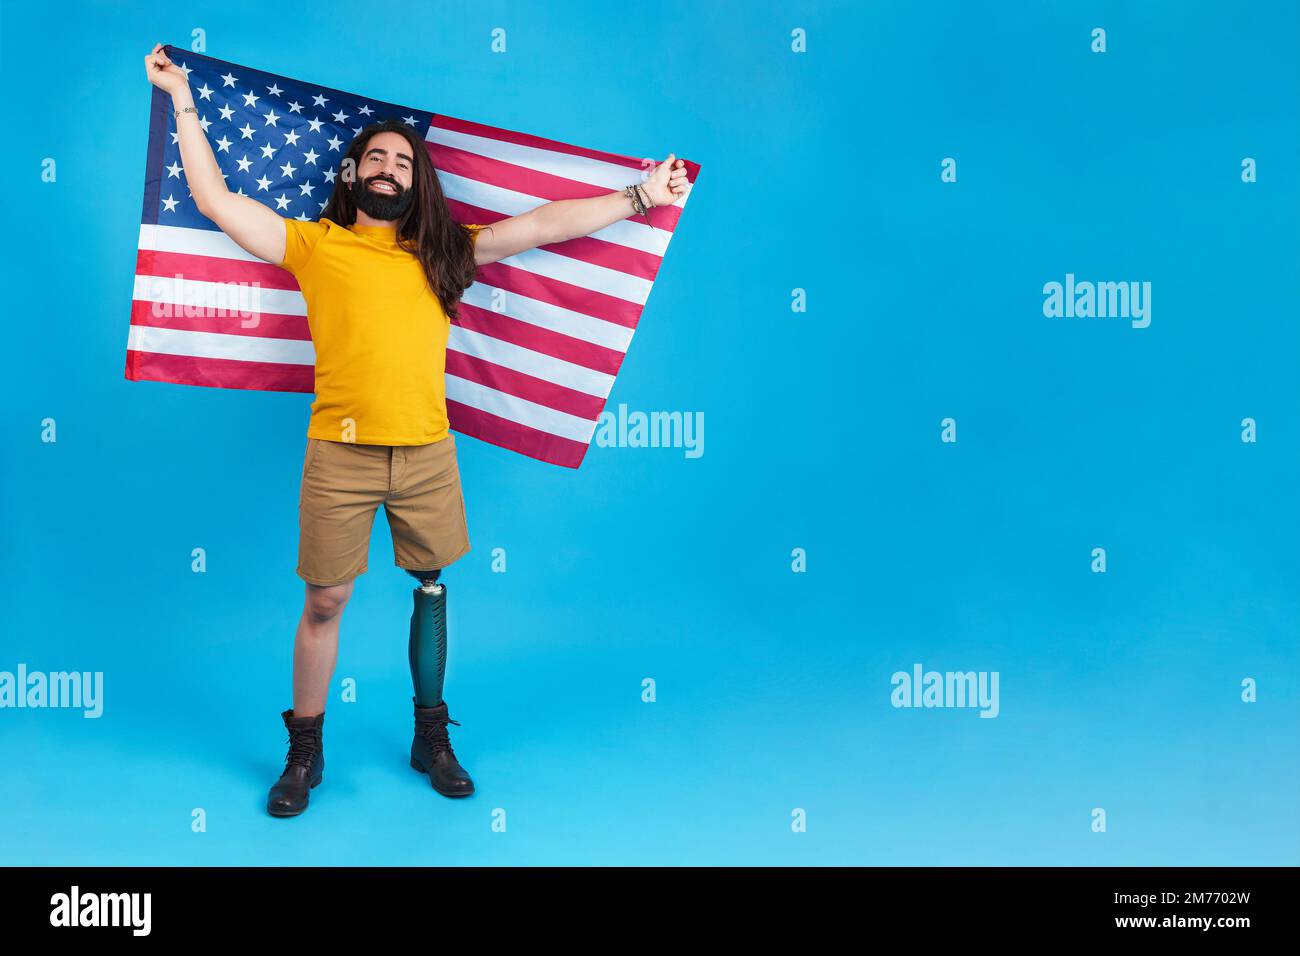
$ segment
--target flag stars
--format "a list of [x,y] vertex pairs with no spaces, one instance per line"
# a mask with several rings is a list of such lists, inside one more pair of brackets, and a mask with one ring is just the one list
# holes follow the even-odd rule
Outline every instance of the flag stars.
[[285,134],[285,145],[297,145],[297,141],[300,135],[295,131],[292,130]]
[[264,115],[265,125],[275,126],[280,117],[272,110]]
[[335,122],[342,123],[348,119],[348,115],[341,110],[340,110],[333,114],[333,118]]
[[304,155],[305,162],[315,165],[318,155],[313,149],[309,149]]
[[313,97],[313,103],[314,105],[323,107],[326,103],[327,99],[321,95],[317,94],[317,95]]
[[219,151],[228,152],[231,145],[231,142],[223,135],[217,142]]
[[288,179],[292,179],[293,176],[297,169],[287,162],[280,167],[283,176]]
[[233,114],[233,110],[227,106],[224,106],[219,109],[223,121],[231,121]]
[[412,116],[410,116],[403,118],[404,122],[413,127],[417,125],[416,119]]
[[210,126],[210,121],[203,117],[200,113],[200,125],[205,134]]
[[259,97],[258,97],[250,91],[244,95],[245,105],[251,108],[255,108]]
[[252,140],[255,130],[246,122],[245,126],[239,130],[243,138]]
[[228,73],[221,76],[223,83],[223,87],[234,87],[237,78],[231,74]]
[[263,158],[269,159],[274,157],[276,150],[269,143],[262,146],[261,149],[263,154]]
[[279,97],[283,91],[278,87],[278,84],[274,84],[266,89],[271,95]]
[[373,111],[368,107],[368,106],[364,105],[359,109],[359,113],[365,116],[370,116]]
[[333,184],[336,178],[337,174],[336,170],[332,169],[328,169],[324,175],[327,182]]
[[246,154],[244,157],[236,161],[240,172],[249,172],[250,168],[252,164],[250,160],[248,160]]
[[335,136],[332,136],[327,142],[331,149],[332,150],[337,150],[341,145],[342,141]]
[[198,90],[199,93],[202,99],[209,100],[214,91],[207,86],[206,81]]
[[290,203],[289,199],[282,195],[276,198],[277,209],[287,209]]
[[263,175],[262,177],[256,180],[260,191],[269,191],[269,187],[272,182]]
[[311,196],[314,189],[314,185],[308,181],[306,181],[300,185],[300,195],[305,196]]
[[320,132],[323,122],[318,119],[312,119],[307,122],[312,133]]
[[179,201],[174,199],[173,195],[169,194],[167,198],[162,200],[166,212],[175,212]]
[[292,113],[301,113],[302,108],[300,103],[293,101],[288,104],[289,108]]
[[170,166],[164,167],[168,170],[170,178],[171,177],[179,178],[183,168],[174,161]]

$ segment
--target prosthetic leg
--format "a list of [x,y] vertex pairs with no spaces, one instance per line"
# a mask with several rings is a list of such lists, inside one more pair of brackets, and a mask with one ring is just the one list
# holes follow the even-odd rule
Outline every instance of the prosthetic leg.
[[475,789],[468,772],[458,763],[451,746],[446,725],[460,723],[449,718],[446,703],[442,699],[447,654],[446,587],[436,582],[441,570],[429,571],[407,571],[422,582],[413,592],[414,608],[411,620],[408,652],[414,690],[415,734],[411,751],[411,768],[428,775],[435,790],[447,797],[469,796]]

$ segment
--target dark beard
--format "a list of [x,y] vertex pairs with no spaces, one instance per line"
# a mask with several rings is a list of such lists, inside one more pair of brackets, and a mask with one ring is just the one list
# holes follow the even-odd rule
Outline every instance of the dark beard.
[[[413,190],[404,188],[399,184],[384,176],[376,176],[365,180],[352,182],[349,187],[355,206],[369,216],[379,221],[394,221],[401,217],[412,205],[414,194]],[[398,190],[395,196],[383,195],[372,191],[368,186],[377,179],[388,182]]]

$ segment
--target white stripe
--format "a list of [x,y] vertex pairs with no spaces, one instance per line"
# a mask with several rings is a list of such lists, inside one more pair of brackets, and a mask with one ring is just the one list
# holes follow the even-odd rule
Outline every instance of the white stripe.
[[[510,290],[499,290],[502,295],[496,300],[506,306],[502,314],[536,326],[621,352],[626,353],[633,335],[634,329],[538,300]],[[462,297],[462,302],[495,313],[494,296],[498,288],[480,280],[468,287]]]
[[[634,182],[642,181],[641,172],[623,165],[589,157],[527,145],[431,126],[426,136],[427,141],[486,157],[611,190],[619,190]],[[684,203],[684,197],[673,204],[678,205]]]
[[[438,174],[444,193],[448,198],[510,216],[518,215],[545,204],[548,200],[439,170]],[[662,257],[672,236],[672,232],[623,218],[589,235],[596,238]]]
[[169,304],[175,306],[193,306],[214,310],[222,310],[241,319],[269,314],[280,315],[305,316],[307,312],[305,299],[300,291],[262,288],[259,283],[228,283],[170,277],[136,275],[133,292],[133,300]]
[[446,390],[447,398],[511,421],[554,435],[589,444],[597,421],[578,417],[507,394],[472,381],[448,374],[446,378]]
[[448,345],[449,349],[586,394],[602,398],[607,397],[614,383],[614,376],[578,365],[458,326],[452,326]]
[[624,300],[644,307],[653,282],[624,272],[533,247],[499,261],[543,277],[560,281]]
[[314,350],[311,341],[303,341],[131,325],[128,338],[128,348],[139,351],[184,356],[254,362],[265,362],[315,366]]
[[162,252],[183,253],[252,262],[265,261],[249,253],[220,231],[162,225],[142,224],[138,248]]

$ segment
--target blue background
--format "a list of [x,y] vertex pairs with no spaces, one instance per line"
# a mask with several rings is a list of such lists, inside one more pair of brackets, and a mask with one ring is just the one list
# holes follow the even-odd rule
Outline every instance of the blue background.
[[[1297,609],[1300,453],[1297,319],[1297,12],[1294,3],[743,3],[409,5],[376,22],[357,4],[313,4],[310,12],[229,3],[5,5],[3,16],[9,313],[4,384],[0,669],[104,671],[105,716],[88,721],[76,710],[0,710],[0,864],[1294,864],[1300,861]],[[141,61],[156,40],[188,47],[192,28],[205,28],[209,55],[367,95],[617,153],[684,156],[704,166],[608,407],[704,412],[706,449],[594,448],[574,472],[467,439],[459,443],[473,551],[449,570],[452,741],[479,787],[468,801],[445,800],[406,765],[412,723],[406,649],[410,579],[392,566],[387,524],[377,517],[371,564],[346,611],[325,737],[328,771],[305,816],[286,822],[264,814],[265,793],[283,766],[293,635],[304,595],[296,574],[296,501],[310,397],[126,382],[123,372],[150,96]],[[937,670],[998,670],[1002,714],[892,708],[890,675],[918,663]],[[1043,317],[1041,286],[1066,276],[1152,282],[1152,323]],[[789,52],[792,28],[808,30],[808,53]],[[344,677],[358,681],[358,702],[337,702]],[[958,443],[939,442],[942,418],[957,419]],[[940,182],[942,158],[958,160],[958,183]],[[1089,51],[1095,26],[1108,30],[1108,53]],[[495,27],[507,29],[508,54],[489,52]],[[1245,156],[1258,160],[1259,182],[1240,182]],[[1107,573],[1090,572],[1092,548],[1107,549]],[[1239,440],[1244,417],[1258,421],[1258,443]],[[207,573],[191,573],[192,548],[207,549]],[[40,442],[45,417],[58,420],[58,443]],[[1239,700],[1246,677],[1259,681],[1258,703]],[[491,573],[492,549],[506,549],[508,573]],[[793,548],[807,549],[807,573],[791,573]],[[43,158],[58,161],[57,183],[40,181]],[[1091,832],[1092,808],[1107,810],[1107,833]],[[808,312],[791,312],[794,288],[807,289]],[[207,832],[190,832],[193,808],[207,811]],[[793,808],[807,811],[807,833],[791,832]],[[645,677],[657,681],[657,703],[640,701]]]

